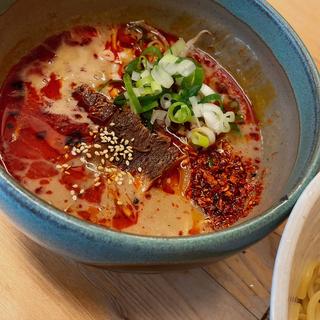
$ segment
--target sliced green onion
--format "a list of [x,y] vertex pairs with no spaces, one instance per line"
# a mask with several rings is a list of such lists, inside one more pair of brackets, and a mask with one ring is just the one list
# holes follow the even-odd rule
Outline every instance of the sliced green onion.
[[131,77],[132,80],[134,81],[138,81],[139,80],[141,76],[139,72],[133,71]]
[[140,88],[142,93],[141,95],[152,95],[153,93],[153,91],[151,87],[142,87],[144,88]]
[[177,72],[177,68],[178,66],[176,63],[179,58],[171,54],[167,54],[163,56],[163,57],[159,62],[159,64],[165,71],[171,75],[173,75]]
[[202,84],[200,91],[200,93],[204,96],[206,96],[217,93],[212,89],[212,88],[205,84]]
[[183,57],[185,57],[187,52],[187,47],[186,43],[183,38],[178,38],[180,39],[169,48],[169,52],[176,56]]
[[144,92],[143,88],[137,88],[133,87],[133,91],[136,96],[139,97],[144,94]]
[[192,113],[190,109],[185,103],[181,102],[175,102],[169,107],[168,114],[171,121],[177,123],[184,123],[188,121],[192,118]]
[[194,72],[189,76],[184,78],[181,85],[182,89],[181,94],[181,96],[187,99],[192,96],[196,96],[198,93],[202,85],[204,78],[204,72],[202,67],[200,66],[196,66],[196,68]]
[[173,85],[174,81],[171,75],[170,75],[163,69],[158,65],[155,65],[152,70],[151,73],[152,76],[154,80],[158,82],[163,87],[168,89],[169,88]]
[[160,93],[162,92],[162,88],[160,84],[158,82],[154,81],[151,82],[151,86],[152,92],[153,94]]
[[142,78],[136,82],[136,86],[138,87],[142,87],[148,85],[146,86],[150,86],[152,81],[154,81],[152,77],[151,76],[150,74],[149,76]]
[[140,54],[144,56],[148,55],[155,56],[159,59],[163,58],[162,57],[162,54],[160,50],[157,47],[153,46],[149,46],[151,47],[148,47]]
[[152,101],[152,102],[145,104],[142,106],[142,113],[149,111],[157,107],[158,107],[158,102],[156,101]]
[[200,146],[206,148],[208,147],[210,143],[209,142],[209,138],[205,135],[199,132],[196,131],[191,134],[191,140],[194,145]]
[[206,103],[219,101],[220,103],[222,100],[221,95],[216,93],[214,93],[209,95],[208,95],[201,99],[200,102],[201,103]]
[[141,79],[148,77],[150,75],[150,71],[148,70],[144,70],[141,74]]
[[153,110],[152,116],[150,121],[152,125],[157,120],[164,121],[167,115],[167,112],[163,110]]
[[172,100],[171,94],[167,93],[163,95],[160,100],[160,104],[163,109],[168,110],[171,104],[171,100]]
[[137,71],[138,69],[139,60],[138,58],[132,61],[127,65],[125,69],[126,73],[130,74],[131,75],[133,71]]
[[138,98],[137,97],[134,92],[130,75],[127,73],[126,72],[123,78],[124,84],[127,91],[128,98],[131,110],[135,113],[141,113],[141,110],[142,108]]
[[145,56],[141,55],[138,59],[138,66],[139,70],[146,69],[148,68],[148,64],[149,62],[147,58]]
[[196,66],[193,61],[189,60],[190,59],[186,59],[177,64],[177,73],[181,74],[184,77],[186,77],[190,75],[195,71],[196,67]]
[[189,138],[194,145],[199,146],[205,148],[209,147],[211,145],[215,142],[215,135],[209,128],[205,127],[199,127],[201,128],[196,128],[192,130],[189,134]]

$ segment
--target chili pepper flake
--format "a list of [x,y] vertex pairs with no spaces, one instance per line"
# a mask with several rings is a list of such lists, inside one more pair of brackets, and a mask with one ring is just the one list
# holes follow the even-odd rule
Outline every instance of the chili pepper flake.
[[263,188],[262,184],[263,174],[258,174],[259,167],[250,159],[245,159],[234,152],[232,147],[226,140],[222,140],[218,143],[209,149],[190,154],[191,174],[192,178],[186,192],[187,197],[193,200],[196,205],[200,207],[207,216],[213,229],[216,230],[225,228],[233,224],[241,218],[247,216],[251,209],[259,203]]

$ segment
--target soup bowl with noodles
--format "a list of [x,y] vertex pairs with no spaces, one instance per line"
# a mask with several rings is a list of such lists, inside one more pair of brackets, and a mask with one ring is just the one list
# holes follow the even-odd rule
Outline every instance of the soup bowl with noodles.
[[148,1],[89,0],[44,2],[39,0],[1,1],[0,30],[1,34],[0,53],[0,206],[19,229],[43,246],[84,263],[104,267],[135,269],[178,268],[200,265],[231,254],[261,239],[286,218],[299,195],[319,168],[320,127],[319,76],[306,49],[285,21],[267,3],[256,0],[232,1],[154,1],[151,6]]
[[282,237],[277,255],[274,271],[272,287],[271,302],[271,319],[276,320],[293,320],[302,319],[315,320],[320,318],[320,243],[320,235],[319,231],[320,225],[320,174],[318,174],[304,191],[295,206],[291,214]]

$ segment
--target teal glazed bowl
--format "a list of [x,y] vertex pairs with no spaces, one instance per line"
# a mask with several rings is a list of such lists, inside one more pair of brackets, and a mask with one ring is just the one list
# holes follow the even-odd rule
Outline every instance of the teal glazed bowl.
[[[34,46],[47,34],[61,30],[73,24],[90,23],[95,21],[118,22],[143,19],[160,28],[187,38],[205,28],[211,30],[215,36],[213,55],[231,72],[253,99],[261,120],[264,142],[263,165],[266,169],[265,189],[261,203],[250,216],[228,229],[210,234],[175,238],[140,236],[113,231],[81,221],[65,214],[40,200],[24,189],[0,167],[0,205],[4,213],[9,216],[15,226],[39,244],[63,255],[87,264],[109,268],[137,270],[148,270],[189,267],[208,263],[239,251],[264,237],[287,217],[300,194],[319,169],[319,129],[320,106],[319,89],[320,85],[318,72],[307,51],[300,40],[284,19],[264,1],[256,0],[182,1],[156,0],[150,5],[148,1],[138,0],[134,2],[125,0],[120,4],[115,0],[90,0],[67,1],[59,0],[47,2],[36,0],[7,1],[0,1],[0,83],[13,63],[25,52]],[[255,92],[262,92],[259,97]]]

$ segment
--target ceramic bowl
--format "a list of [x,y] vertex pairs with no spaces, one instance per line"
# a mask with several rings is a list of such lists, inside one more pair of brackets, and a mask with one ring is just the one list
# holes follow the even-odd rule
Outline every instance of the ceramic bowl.
[[320,174],[318,174],[304,191],[295,206],[291,214],[282,237],[277,255],[274,271],[273,278],[271,300],[271,320],[287,320],[293,318],[294,306],[294,301],[305,270],[312,264],[320,261],[320,235],[319,231],[320,227]]
[[285,21],[265,1],[255,0],[184,1],[156,0],[151,4],[144,0],[130,1],[102,0],[60,0],[45,2],[38,0],[21,0],[17,1],[0,1],[0,28],[1,32],[0,53],[0,82],[13,63],[48,34],[57,32],[75,24],[99,22],[124,22],[143,19],[166,31],[178,34],[187,39],[202,29],[210,29],[214,34],[214,50],[210,51],[237,79],[253,101],[262,126],[264,141],[263,165],[266,169],[265,189],[261,203],[252,214],[229,229],[205,235],[175,238],[137,236],[104,229],[66,215],[41,201],[22,188],[0,168],[0,205],[16,226],[30,237],[42,245],[64,255],[89,264],[105,267],[127,268],[139,270],[149,268],[188,267],[210,262],[238,251],[264,237],[286,218],[299,195],[319,168],[319,119],[320,115],[319,90],[319,77],[311,58],[299,39]]

